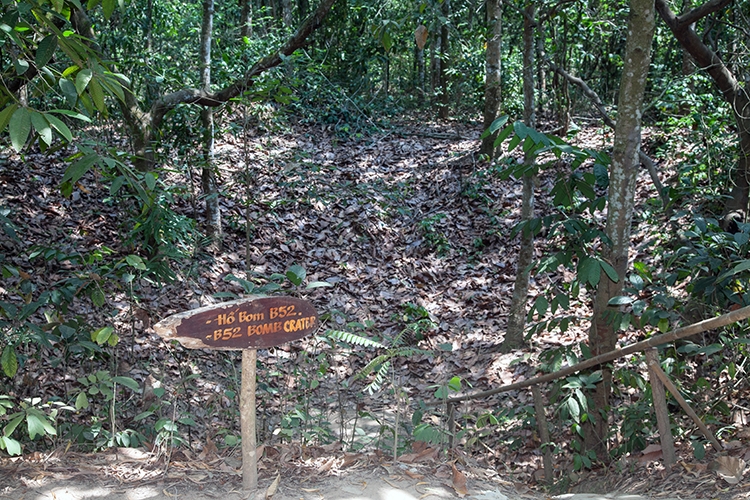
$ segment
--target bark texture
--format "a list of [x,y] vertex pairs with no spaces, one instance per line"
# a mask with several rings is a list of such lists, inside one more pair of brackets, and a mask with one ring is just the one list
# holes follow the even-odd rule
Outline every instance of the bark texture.
[[[517,262],[515,283],[510,305],[506,333],[500,349],[505,352],[509,352],[523,345],[529,283],[530,269],[533,259],[533,235],[526,227],[521,233],[521,239]],[[525,8],[523,37],[524,43],[523,62],[524,122],[531,128],[536,127],[535,100],[534,58],[536,44],[534,34],[536,10],[534,4],[530,4]],[[521,217],[522,222],[529,222],[534,217],[534,190],[535,178],[532,167],[536,156],[533,151],[525,152],[524,161],[528,171],[523,177]]]
[[448,21],[450,18],[450,0],[442,0],[442,13],[444,20],[441,27],[440,36],[440,72],[439,77],[440,91],[439,118],[444,119],[448,118],[449,114],[448,78],[449,80],[448,69],[449,47],[449,30]]
[[[486,0],[486,10],[488,29],[486,55],[485,53],[486,65],[483,122],[484,130],[487,130],[499,114],[502,106],[502,89],[501,85],[502,75],[501,44],[502,28],[502,0]],[[499,131],[489,135],[482,140],[481,153],[494,158],[494,143]]]
[[[202,187],[205,206],[206,232],[211,241],[212,249],[218,251],[221,247],[222,228],[217,175],[213,165],[214,147],[214,119],[212,107],[204,107],[201,112],[201,118],[203,129],[203,148],[204,164],[202,168]],[[203,91],[210,93],[211,89],[211,53],[214,12],[214,0],[203,0],[203,16],[201,34],[200,59],[201,87]]]
[[[610,172],[607,210],[606,233],[610,241],[604,248],[604,258],[615,268],[619,278],[616,282],[612,280],[603,272],[594,299],[594,315],[589,334],[589,346],[594,356],[614,350],[617,342],[617,333],[612,322],[612,313],[616,312],[616,307],[608,305],[611,298],[622,294],[624,276],[628,267],[628,258],[636,182],[639,165],[643,100],[649,67],[654,28],[654,6],[652,0],[631,0],[623,71],[618,100],[618,111]],[[608,459],[608,417],[611,387],[611,369],[602,366],[603,381],[597,385],[592,399],[593,407],[588,410],[593,419],[586,429],[586,448],[596,452],[598,460]]]

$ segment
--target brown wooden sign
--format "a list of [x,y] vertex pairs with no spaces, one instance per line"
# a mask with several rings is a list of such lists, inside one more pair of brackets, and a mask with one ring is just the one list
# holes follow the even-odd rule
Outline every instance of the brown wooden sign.
[[319,324],[317,313],[314,308],[308,301],[291,297],[256,297],[218,304],[176,314],[169,317],[154,325],[155,332],[166,340],[178,340],[184,347],[228,350],[256,349],[271,347],[302,338],[314,332]]

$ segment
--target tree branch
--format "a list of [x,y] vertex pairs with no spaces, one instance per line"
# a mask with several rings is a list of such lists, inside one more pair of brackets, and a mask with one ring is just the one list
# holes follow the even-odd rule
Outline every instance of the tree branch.
[[[580,87],[584,95],[590,99],[594,104],[606,125],[614,130],[615,126],[614,122],[608,114],[603,103],[597,93],[592,89],[580,78],[573,76],[550,60],[546,59],[545,61],[549,67],[572,83]],[[667,207],[669,200],[663,185],[660,180],[653,160],[641,150],[639,150],[639,158],[648,171],[654,185],[658,192],[664,206]]]
[[517,390],[531,386],[552,381],[607,362],[654,347],[698,334],[705,331],[722,327],[750,317],[750,305],[729,313],[676,329],[670,332],[652,337],[646,340],[622,348],[607,352],[589,359],[575,365],[564,368],[555,372],[485,391],[428,403],[429,406],[438,406],[446,403],[450,404],[469,400],[478,399],[508,391]]
[[732,0],[709,0],[703,4],[681,15],[676,17],[676,22],[680,25],[689,26],[706,16],[723,8],[732,2]]
[[161,97],[152,105],[151,112],[152,123],[154,127],[158,127],[162,121],[165,114],[179,104],[195,104],[212,107],[217,107],[240,95],[253,85],[255,79],[264,72],[281,64],[284,57],[291,56],[294,52],[307,44],[309,36],[318,28],[327,15],[336,0],[322,0],[315,12],[307,19],[281,49],[262,59],[250,68],[242,78],[227,87],[212,94],[196,89],[183,89]]

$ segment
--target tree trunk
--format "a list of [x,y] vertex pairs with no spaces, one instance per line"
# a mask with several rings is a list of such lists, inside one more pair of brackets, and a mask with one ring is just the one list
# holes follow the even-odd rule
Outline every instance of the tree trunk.
[[292,19],[292,7],[291,0],[281,0],[282,20],[284,27],[291,28],[293,22]]
[[441,28],[440,41],[440,76],[439,74],[440,98],[439,111],[438,115],[440,119],[447,119],[449,115],[448,76],[449,40],[450,0],[442,0],[442,14],[444,18]]
[[675,37],[695,61],[697,66],[707,71],[732,109],[737,129],[739,148],[739,158],[737,167],[733,173],[734,186],[724,206],[725,214],[737,213],[742,218],[746,217],[750,192],[750,98],[720,56],[705,44],[692,28],[697,21],[714,12],[721,10],[731,3],[731,0],[711,0],[679,16],[672,12],[666,0],[656,0],[656,9]]
[[[218,186],[216,175],[213,164],[214,144],[214,120],[212,107],[204,107],[201,112],[201,117],[204,135],[203,140],[203,148],[204,164],[202,168],[202,187],[205,206],[206,232],[211,241],[211,248],[216,251],[220,250],[222,233]],[[200,78],[202,90],[207,93],[211,93],[211,52],[214,11],[214,0],[203,0],[203,15],[200,48]]]
[[424,102],[425,88],[425,63],[424,50],[415,45],[416,82],[417,100],[419,106],[422,106]]
[[[502,60],[501,56],[502,46],[502,0],[486,0],[486,11],[488,26],[488,32],[486,46],[486,68],[483,121],[484,129],[486,131],[498,116],[502,106]],[[481,153],[488,156],[492,159],[494,155],[494,143],[499,131],[489,135],[482,140]]]
[[252,0],[241,0],[240,29],[240,34],[241,38],[250,38],[252,35],[252,21],[253,11]]
[[[608,191],[606,233],[611,244],[604,246],[603,257],[616,269],[619,280],[611,281],[606,273],[602,273],[595,297],[593,319],[589,334],[589,346],[593,356],[613,350],[616,346],[617,334],[611,316],[618,308],[609,305],[609,301],[622,293],[624,277],[628,267],[628,258],[637,174],[640,166],[639,157],[643,100],[650,61],[650,56],[654,30],[654,15],[653,0],[631,0],[628,31],[618,103],[618,110]],[[598,459],[605,460],[608,456],[608,417],[611,386],[611,370],[605,365],[602,369],[603,381],[598,384],[592,398],[592,405],[589,409],[590,425],[586,425],[586,448],[596,452]]]
[[[509,352],[520,347],[524,344],[524,333],[529,283],[530,268],[533,260],[533,236],[527,224],[520,236],[520,246],[518,255],[515,282],[509,312],[506,333],[499,350]],[[536,7],[532,2],[525,7],[523,38],[524,42],[523,58],[524,122],[531,128],[536,127],[535,106],[534,55],[536,47],[534,33]],[[524,154],[524,163],[528,168],[523,178],[521,222],[528,222],[534,217],[534,193],[535,175],[532,168],[535,158],[535,153],[530,151]]]

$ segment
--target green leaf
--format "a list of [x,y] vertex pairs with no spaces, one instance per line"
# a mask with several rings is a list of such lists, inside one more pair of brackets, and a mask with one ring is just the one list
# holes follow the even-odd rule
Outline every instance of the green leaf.
[[45,426],[43,421],[37,415],[33,414],[27,414],[26,418],[28,433],[31,440],[35,439],[37,435],[41,436],[45,435]]
[[75,87],[78,95],[81,96],[89,84],[93,76],[92,70],[87,68],[79,71],[76,77]]
[[51,126],[68,142],[72,142],[73,138],[72,133],[65,123],[56,117],[50,114],[47,114],[46,117]]
[[148,189],[152,191],[155,189],[157,177],[155,173],[151,172],[147,172],[144,177],[144,179]]
[[703,443],[704,442],[698,441],[697,440],[692,442],[692,443],[694,450],[694,457],[698,460],[702,460],[705,456],[705,447]]
[[627,305],[632,303],[633,302],[633,298],[632,297],[624,296],[617,296],[612,298],[608,301],[608,305],[612,306]]
[[126,256],[126,262],[132,267],[139,270],[147,270],[146,266],[143,260],[140,256],[131,254],[131,255]]
[[549,304],[548,300],[543,296],[540,295],[535,302],[535,308],[539,316],[541,317],[545,315],[547,311]]
[[16,103],[12,103],[5,108],[0,112],[0,133],[2,133],[10,121],[14,113],[18,109],[18,105]]
[[75,84],[67,78],[60,78],[58,85],[59,85],[61,90],[67,101],[69,106],[73,107],[77,104],[78,95]]
[[17,373],[18,367],[18,362],[16,353],[15,348],[11,345],[6,345],[0,357],[0,365],[3,371],[7,377],[12,378]]
[[578,275],[579,281],[587,283],[596,288],[600,279],[601,267],[598,260],[588,257],[584,257],[579,264],[578,269]]
[[10,416],[10,421],[5,427],[3,431],[5,436],[10,436],[20,424],[24,418],[24,412],[20,412]]
[[102,290],[96,287],[91,293],[91,297],[92,301],[96,307],[101,307],[106,303],[106,298]]
[[[717,281],[721,281],[726,278],[750,269],[750,259],[748,260],[744,260],[737,264],[730,270],[720,275],[717,279]],[[0,131],[3,129],[0,127]]]
[[505,141],[510,135],[513,131],[513,127],[512,125],[508,125],[498,136],[495,140],[493,144],[494,147],[497,147]]
[[51,3],[53,8],[56,12],[60,13],[63,11],[64,5],[64,0],[51,0]]
[[49,111],[49,113],[56,113],[71,117],[88,123],[92,122],[91,118],[79,112],[65,109],[54,109]]
[[669,320],[666,318],[661,318],[658,323],[658,328],[661,333],[665,333],[669,331],[670,325]]
[[106,20],[109,20],[115,9],[116,4],[116,0],[102,0],[102,6],[104,15]]
[[483,133],[481,137],[482,139],[496,132],[508,122],[509,116],[507,115],[503,115],[493,121],[489,128]]
[[520,144],[522,139],[520,135],[516,134],[511,140],[508,145],[508,152],[512,151]]
[[572,418],[576,422],[580,422],[580,407],[578,401],[574,398],[570,397],[567,401],[567,406]]
[[434,393],[434,398],[440,400],[447,398],[448,394],[448,388],[445,386],[440,386]]
[[14,59],[13,62],[16,72],[17,75],[23,75],[29,68],[29,62],[24,59]]
[[62,182],[70,181],[72,183],[76,182],[95,164],[99,157],[98,153],[89,153],[81,158],[70,166],[66,171],[63,177]]
[[78,395],[75,402],[75,407],[77,410],[86,409],[89,407],[89,403],[88,398],[85,391],[81,391]]
[[104,93],[100,84],[94,79],[92,79],[89,84],[88,88],[94,104],[99,112],[106,115],[107,109],[104,100]]
[[456,376],[455,376],[450,379],[448,383],[448,387],[452,390],[456,392],[460,391],[462,386],[462,382],[460,377]]
[[52,144],[53,135],[51,127],[44,114],[35,111],[31,111],[31,122],[34,128],[39,135],[41,141],[48,146]]
[[299,286],[306,277],[306,272],[305,268],[299,265],[293,265],[287,270],[286,275],[287,279],[291,282],[296,286]]
[[602,268],[605,272],[608,277],[612,282],[616,283],[619,281],[619,277],[617,271],[607,262],[603,260],[599,260],[600,264]]
[[137,381],[129,377],[116,376],[112,378],[112,381],[119,384],[129,388],[134,391],[139,391],[140,387]]
[[114,330],[112,326],[107,326],[95,331],[91,333],[91,340],[95,342],[100,345],[104,344],[108,341]]
[[393,45],[393,40],[389,32],[385,31],[382,36],[382,43],[386,53],[390,52],[391,49]]
[[53,33],[47,36],[39,42],[35,58],[35,65],[40,68],[46,66],[52,58],[57,47],[58,40],[57,35]]
[[20,443],[16,440],[6,436],[0,436],[0,449],[6,449],[7,453],[12,456],[21,454],[21,447]]
[[20,152],[27,140],[31,130],[31,114],[28,108],[20,107],[14,113],[10,122],[9,131],[12,145],[16,152]]

